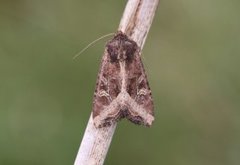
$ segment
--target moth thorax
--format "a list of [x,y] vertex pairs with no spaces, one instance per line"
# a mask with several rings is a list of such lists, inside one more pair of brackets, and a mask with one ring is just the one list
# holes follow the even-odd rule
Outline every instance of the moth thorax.
[[124,47],[121,48],[117,47],[111,47],[109,46],[107,50],[108,50],[108,53],[111,60],[111,62],[126,61],[124,60],[131,61],[133,59],[136,49],[137,48]]

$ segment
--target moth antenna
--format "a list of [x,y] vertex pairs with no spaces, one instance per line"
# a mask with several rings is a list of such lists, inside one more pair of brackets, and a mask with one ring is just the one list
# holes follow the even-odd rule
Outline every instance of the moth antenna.
[[80,55],[91,46],[98,41],[109,36],[111,36],[115,34],[116,33],[111,33],[104,35],[95,40],[90,43],[78,53],[75,55],[74,55],[73,59],[75,59]]

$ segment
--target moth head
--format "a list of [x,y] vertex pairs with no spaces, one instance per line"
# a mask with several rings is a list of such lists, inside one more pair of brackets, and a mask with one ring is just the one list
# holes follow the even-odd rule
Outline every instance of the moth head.
[[107,45],[107,51],[109,55],[111,62],[126,61],[124,60],[131,61],[134,57],[134,55],[137,50],[137,44],[133,41],[128,39],[126,35],[122,34],[121,35],[121,36],[118,35],[111,40]]

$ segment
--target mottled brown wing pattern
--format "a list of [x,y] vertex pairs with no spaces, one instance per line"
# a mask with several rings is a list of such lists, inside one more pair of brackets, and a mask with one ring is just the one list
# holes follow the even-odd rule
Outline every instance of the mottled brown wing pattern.
[[135,42],[129,39],[126,35],[119,31],[112,40],[107,43],[105,51],[102,60],[99,73],[95,91],[94,95],[93,108],[93,114],[94,124],[98,127],[103,127],[111,124],[121,119],[122,118],[126,118],[136,124],[141,124],[146,126],[150,126],[154,119],[153,107],[153,103],[151,93],[143,65],[140,56],[140,49]]
[[153,108],[153,101],[151,92],[147,78],[142,61],[141,60],[140,54],[138,52],[140,51],[137,51],[134,56],[135,57],[132,62],[127,64],[126,67],[127,72],[128,70],[128,92],[131,97],[149,113],[149,114],[154,115]]
[[108,55],[106,50],[105,49],[104,54],[101,63],[100,67],[100,71],[99,71],[93,100],[93,118],[94,118],[100,114],[105,108],[106,107],[111,103],[113,99],[115,99],[120,92],[120,85],[118,81],[119,69],[116,65],[112,65],[112,63],[110,63],[110,59]]

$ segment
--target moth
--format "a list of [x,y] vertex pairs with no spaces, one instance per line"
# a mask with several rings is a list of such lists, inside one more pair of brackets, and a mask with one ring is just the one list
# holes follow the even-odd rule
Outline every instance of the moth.
[[93,111],[92,115],[95,127],[104,127],[109,126],[113,123],[118,121],[123,118],[126,118],[132,122],[136,124],[147,126],[151,126],[154,119],[153,105],[153,101],[150,88],[148,82],[140,55],[141,50],[137,43],[132,40],[126,35],[120,31],[115,34],[115,36],[106,45],[99,72],[93,99]]

